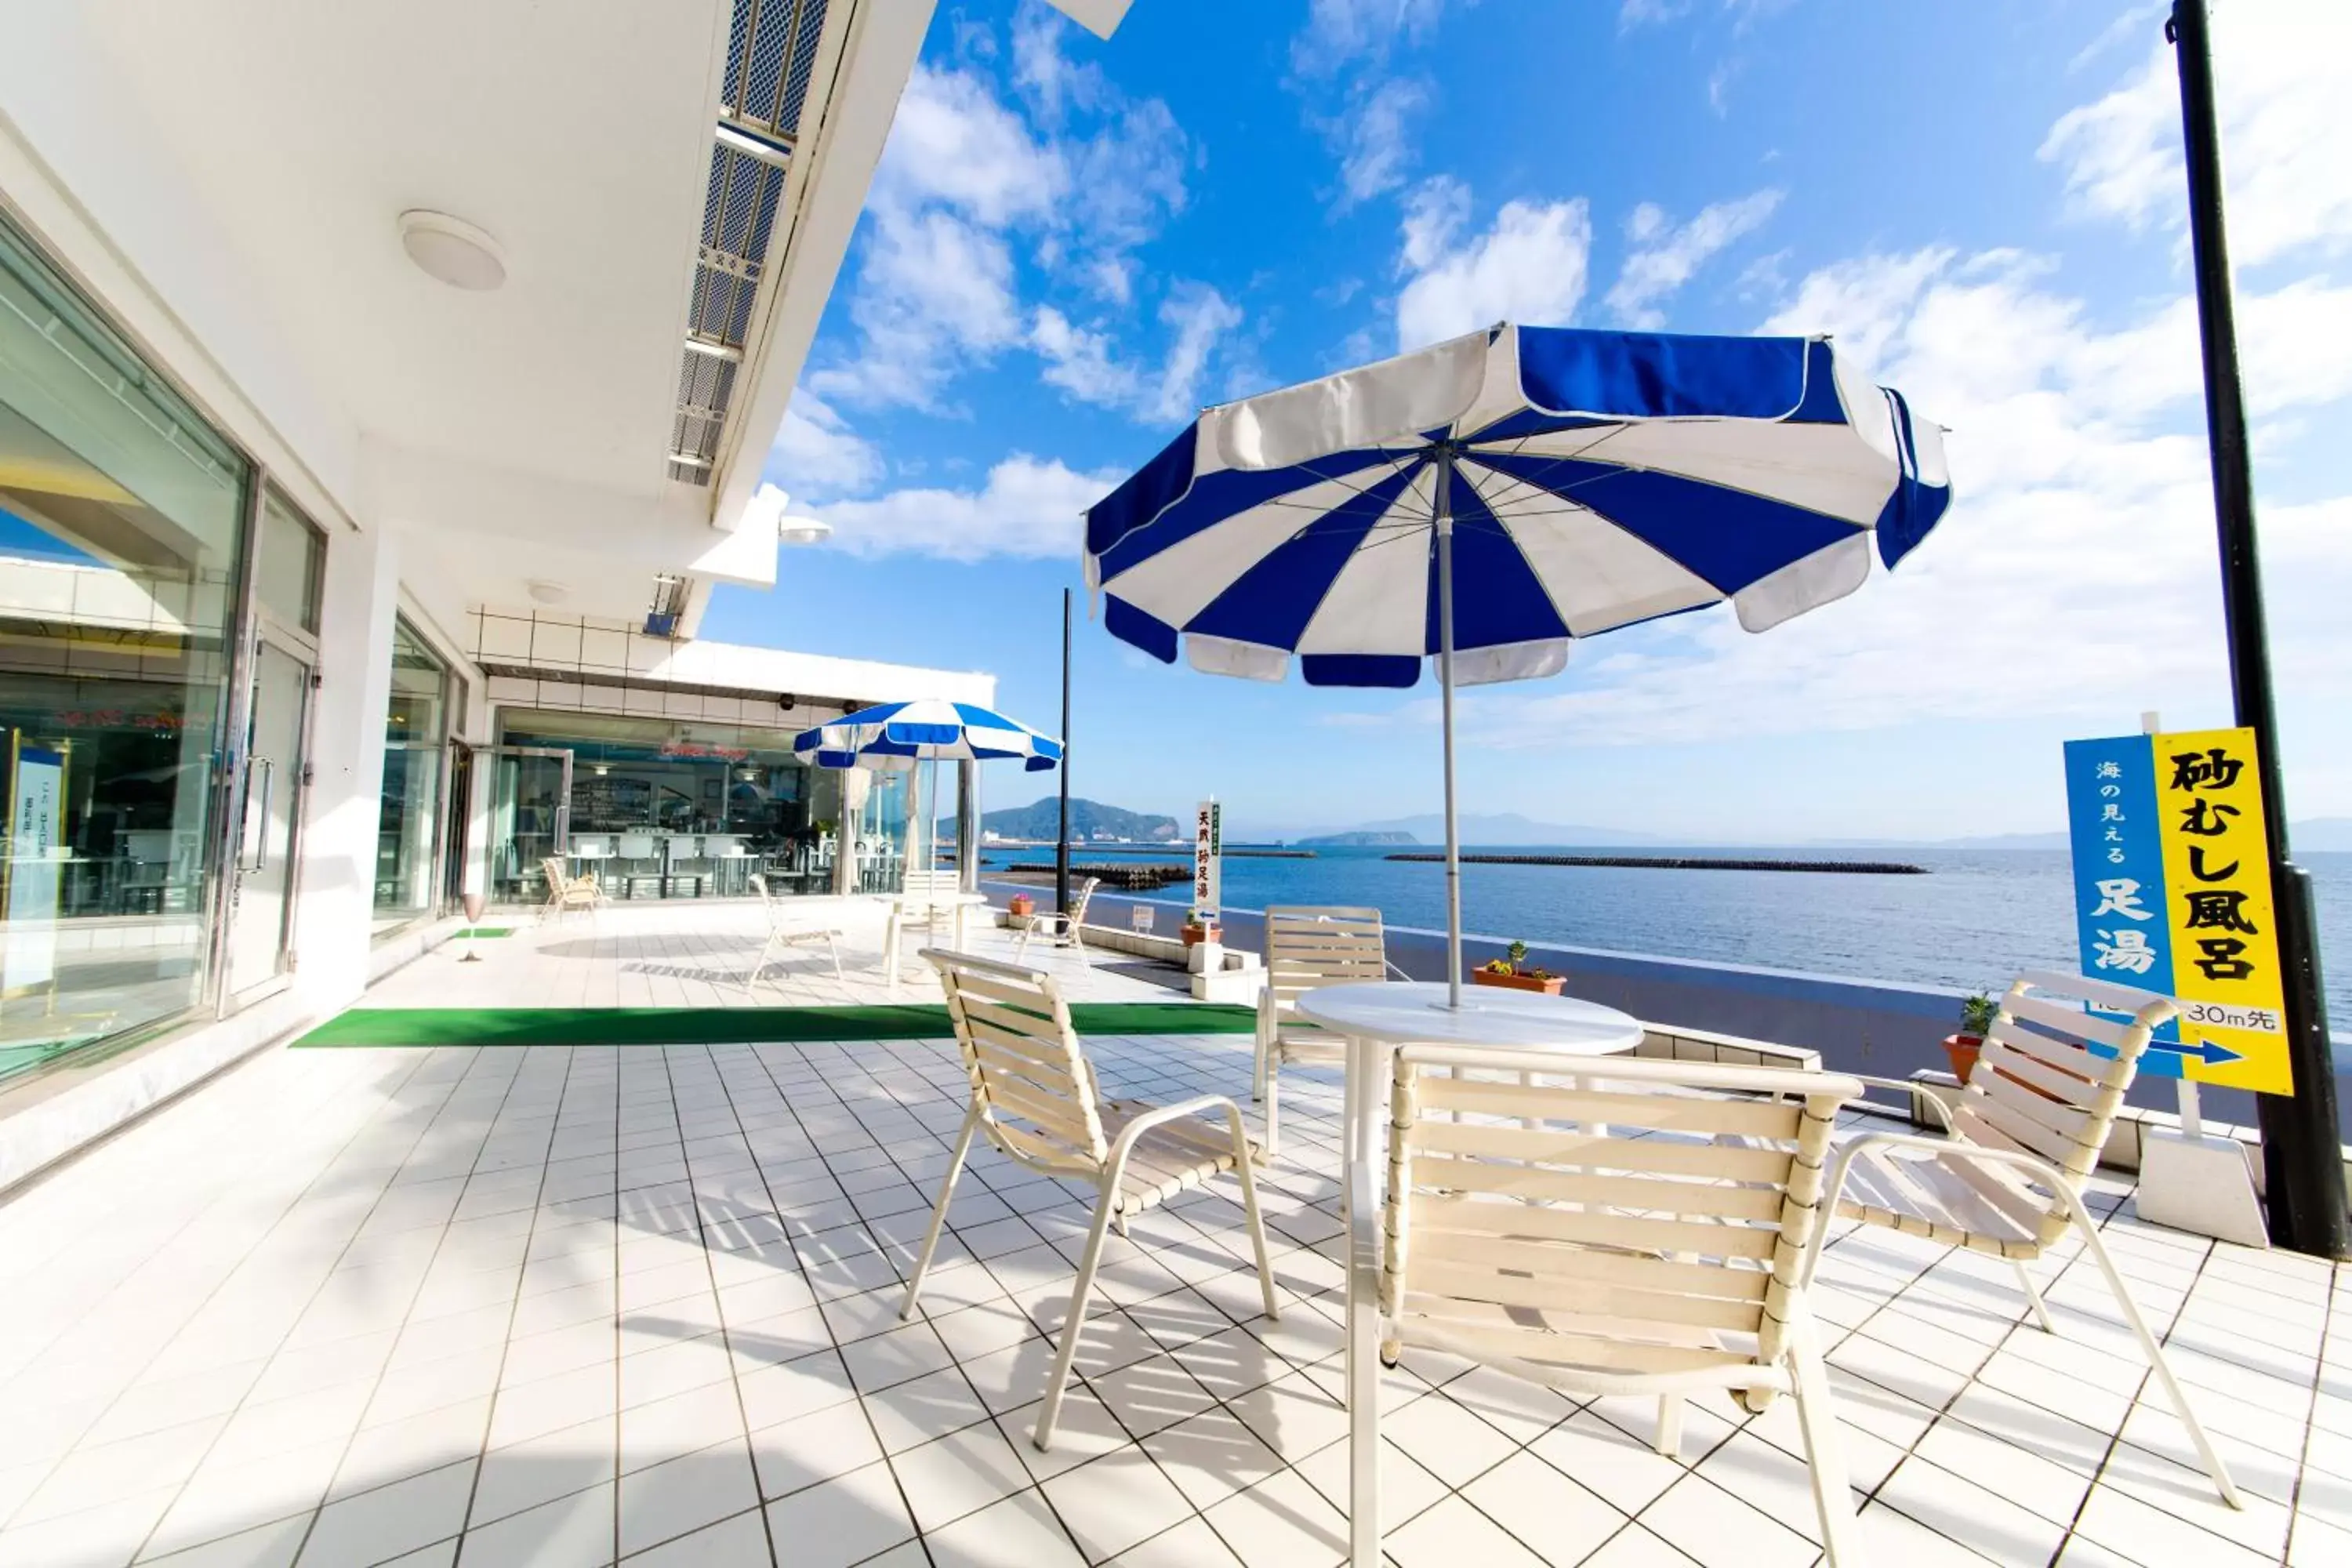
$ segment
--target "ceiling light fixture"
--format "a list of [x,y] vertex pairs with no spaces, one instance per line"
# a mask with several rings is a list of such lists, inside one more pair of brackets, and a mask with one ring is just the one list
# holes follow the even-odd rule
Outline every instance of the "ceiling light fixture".
[[715,126],[716,140],[721,144],[767,165],[781,169],[789,166],[791,148],[722,121]]
[[781,542],[795,545],[813,545],[824,542],[835,531],[830,524],[817,518],[783,516],[778,519],[777,537]]
[[506,280],[508,269],[501,247],[488,233],[449,215],[425,209],[411,209],[399,215],[398,228],[404,250],[419,268],[441,282],[470,292],[498,289]]
[[530,597],[538,604],[553,605],[562,603],[568,597],[569,590],[566,584],[548,580],[534,579],[527,581],[525,586]]

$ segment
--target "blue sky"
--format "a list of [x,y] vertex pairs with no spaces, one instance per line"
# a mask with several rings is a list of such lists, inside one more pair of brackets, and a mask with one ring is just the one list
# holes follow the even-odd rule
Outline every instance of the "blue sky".
[[[1978,0],[1965,6],[1827,0],[1139,1],[1112,41],[1098,42],[1038,3],[941,7],[766,477],[837,529],[832,544],[787,553],[773,594],[720,590],[703,636],[996,673],[1005,710],[1050,729],[1056,715],[1060,590],[1079,584],[1076,513],[1181,429],[1200,405],[1314,376],[1496,320],[1705,331],[1828,331],[1946,426],[1959,500],[1936,536],[1891,577],[1760,637],[1713,612],[1593,639],[1557,679],[1482,690],[1465,710],[1464,807],[1719,841],[2046,830],[2062,821],[2061,739],[2134,730],[2147,708],[2184,729],[2229,721],[2181,215],[2175,88],[2157,6],[2108,0]],[[2326,0],[2234,0],[2218,25],[2235,236],[2294,816],[2352,814],[2352,637],[2332,607],[2352,590],[2352,458],[2333,437],[2351,389],[2352,9]],[[1171,813],[1213,792],[1244,832],[1331,826],[1434,808],[1439,788],[1433,695],[1272,688],[1154,665],[1087,622],[1079,592],[1073,787],[1094,799]],[[1027,801],[1037,780],[991,778],[992,805]]]

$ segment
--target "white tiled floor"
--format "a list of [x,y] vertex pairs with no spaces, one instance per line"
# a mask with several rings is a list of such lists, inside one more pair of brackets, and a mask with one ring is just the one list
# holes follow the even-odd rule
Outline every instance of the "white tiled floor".
[[[782,901],[785,921],[839,929],[845,979],[838,982],[823,946],[792,946],[768,963],[756,988],[744,985],[745,973],[761,950],[767,929],[758,902],[741,900],[611,902],[593,917],[580,913],[541,923],[530,910],[486,914],[482,926],[510,929],[513,935],[479,942],[480,963],[457,963],[462,939],[387,977],[368,994],[371,1006],[731,1006],[940,1000],[937,978],[917,954],[924,944],[953,945],[946,921],[936,933],[912,928],[900,938],[902,986],[897,998],[887,995],[881,957],[887,906],[877,899],[806,898]],[[1030,945],[1024,962],[1063,974],[1084,999],[1113,1001],[1181,998],[1166,982],[1181,977],[1165,970],[1160,983],[1131,976],[1151,967],[1117,953],[1097,953],[1093,966],[1040,939]],[[968,916],[967,944],[997,956],[1013,957],[1013,938],[993,927],[992,911],[975,910]]]
[[[1027,1440],[1085,1218],[1080,1193],[986,1156],[973,1162],[918,1321],[898,1322],[899,1290],[962,1109],[963,1072],[943,1040],[845,1045],[279,1051],[243,1067],[0,1208],[0,1564],[1328,1564],[1340,1557],[1345,1509],[1332,1079],[1308,1071],[1286,1081],[1286,1153],[1266,1185],[1285,1319],[1262,1321],[1233,1193],[1202,1193],[1141,1219],[1110,1258],[1054,1451]],[[2137,1224],[2125,1202],[2107,1232],[2250,1496],[2242,1515],[2219,1505],[2145,1378],[2088,1263],[2042,1268],[2062,1334],[2029,1328],[2005,1268],[1867,1230],[1831,1249],[1820,1299],[1867,1542],[1879,1563],[2344,1563],[2352,1555],[2352,1359],[2344,1279],[2311,1260],[2215,1247]],[[1683,1466],[1651,1453],[1649,1405],[1571,1400],[1414,1352],[1386,1387],[1388,1553],[1401,1568],[1521,1563],[1804,1565],[1819,1556],[1789,1403],[1750,1420],[1721,1400],[1691,1410]],[[577,957],[542,948],[590,940],[581,921],[461,972],[446,952],[397,975],[373,1001],[505,1000],[574,966],[620,969],[562,999],[712,984],[660,973],[698,928],[599,934],[613,949]],[[1106,1037],[1089,1044],[1114,1093],[1246,1092],[1245,1037]],[[1102,972],[1072,980],[1083,995],[1168,995],[1147,983]]]

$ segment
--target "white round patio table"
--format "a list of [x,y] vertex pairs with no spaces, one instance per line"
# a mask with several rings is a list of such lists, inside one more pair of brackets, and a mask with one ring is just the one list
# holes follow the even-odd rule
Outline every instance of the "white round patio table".
[[[1464,986],[1462,1007],[1448,1007],[1445,983],[1355,983],[1313,989],[1297,996],[1298,1015],[1349,1039],[1345,1085],[1345,1208],[1350,1218],[1345,1382],[1351,1411],[1377,1397],[1376,1316],[1372,1296],[1378,1269],[1377,1241],[1356,1216],[1377,1213],[1373,1166],[1374,1111],[1389,1047],[1405,1044],[1460,1045],[1525,1053],[1531,1058],[1599,1057],[1633,1049],[1643,1038],[1643,1025],[1627,1014],[1575,998],[1496,987]],[[1355,1468],[1350,1478],[1350,1564],[1370,1568],[1380,1562],[1372,1478]]]
[[1447,1006],[1448,985],[1441,982],[1371,982],[1316,988],[1299,995],[1295,1005],[1299,1016],[1349,1040],[1344,1093],[1346,1179],[1352,1192],[1356,1161],[1370,1160],[1383,1047],[1407,1043],[1458,1045],[1525,1052],[1537,1057],[1603,1056],[1633,1049],[1643,1038],[1643,1026],[1630,1015],[1580,999],[1505,988],[1465,985],[1460,1008]]
[[1446,1006],[1447,984],[1434,982],[1389,982],[1333,985],[1302,993],[1295,1005],[1301,1015],[1332,1032],[1391,1043],[1433,1043],[1527,1049],[1547,1055],[1607,1055],[1633,1048],[1642,1040],[1643,1026],[1626,1013],[1571,997],[1474,984],[1465,986],[1460,1009]]
[[899,950],[902,930],[918,915],[928,920],[935,931],[939,910],[951,910],[952,934],[950,945],[957,950],[965,949],[968,917],[971,909],[985,907],[990,901],[985,894],[957,892],[914,896],[885,895],[889,904],[884,943],[887,995],[895,999],[899,993],[901,974]]

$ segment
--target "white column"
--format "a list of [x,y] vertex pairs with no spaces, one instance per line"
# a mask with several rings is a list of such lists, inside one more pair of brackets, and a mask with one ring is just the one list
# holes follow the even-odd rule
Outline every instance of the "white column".
[[330,538],[323,582],[320,647],[322,685],[316,694],[308,756],[314,774],[307,800],[296,921],[297,984],[314,1006],[330,1007],[348,1003],[364,987],[370,942],[392,645],[398,582],[396,542],[382,527],[366,533],[338,532]]

